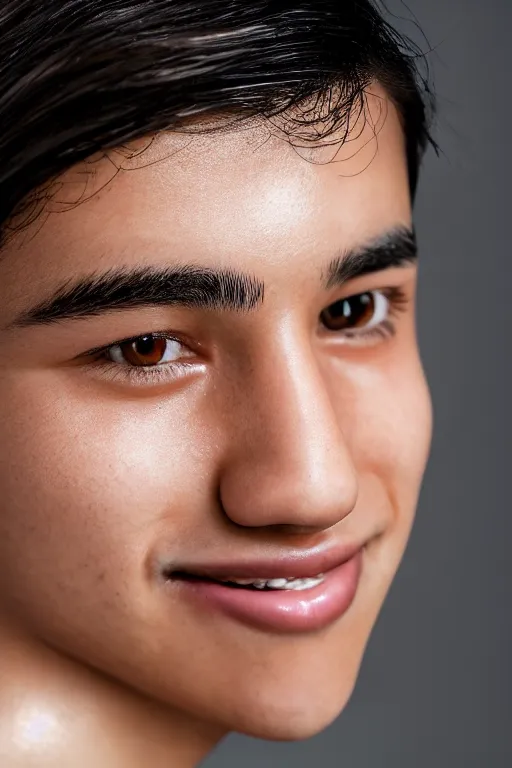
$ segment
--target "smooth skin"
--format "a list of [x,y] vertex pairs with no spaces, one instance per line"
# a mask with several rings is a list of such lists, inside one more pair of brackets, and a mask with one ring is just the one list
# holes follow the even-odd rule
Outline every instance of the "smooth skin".
[[[128,161],[114,179],[109,160],[96,163],[97,175],[80,206],[67,206],[83,194],[82,168],[70,170],[50,216],[10,242],[0,260],[0,559],[3,568],[0,589],[0,753],[2,766],[193,767],[230,730],[268,739],[299,740],[320,732],[341,713],[352,692],[368,638],[402,557],[411,528],[430,445],[432,423],[431,402],[418,350],[415,323],[416,264],[412,263],[364,276],[328,291],[320,278],[330,261],[346,249],[364,245],[399,226],[412,227],[403,133],[398,114],[377,84],[369,95],[365,124],[354,124],[349,143],[337,148],[297,149],[262,123],[211,136],[160,135],[146,153]],[[334,542],[366,543],[360,586],[349,612],[320,632],[289,634],[256,629],[191,603],[182,590],[165,590],[150,566],[162,553],[182,563],[222,562],[325,547]],[[250,273],[265,285],[264,302],[254,311],[243,313],[158,306],[142,307],[36,327],[7,329],[19,314],[48,297],[66,280],[114,268],[189,263]],[[128,366],[113,362],[108,372],[87,356],[87,351],[165,329],[191,341],[171,348],[190,368],[159,383],[136,383],[125,375]],[[406,302],[389,314],[395,334],[353,337],[321,327],[321,311],[343,298],[393,287],[401,288]]]

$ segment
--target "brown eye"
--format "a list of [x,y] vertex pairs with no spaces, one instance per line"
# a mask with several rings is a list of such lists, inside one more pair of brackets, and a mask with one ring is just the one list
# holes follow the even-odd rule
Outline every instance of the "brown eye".
[[182,355],[183,345],[173,339],[151,335],[147,335],[131,341],[121,343],[110,348],[108,355],[111,360],[118,363],[137,367],[156,366],[166,362],[172,362]]
[[[375,318],[379,305],[379,298],[386,300],[382,295],[375,292],[367,292],[345,298],[331,305],[321,313],[321,320],[329,330],[338,331],[347,331],[363,329],[375,324]],[[384,309],[384,317],[387,308],[386,306]],[[381,321],[380,317],[377,322]]]

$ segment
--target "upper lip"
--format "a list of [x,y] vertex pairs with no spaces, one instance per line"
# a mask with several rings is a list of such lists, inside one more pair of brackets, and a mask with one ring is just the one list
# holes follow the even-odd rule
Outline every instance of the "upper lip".
[[314,550],[298,550],[288,551],[278,556],[257,559],[249,557],[228,562],[204,563],[199,563],[189,566],[173,566],[163,570],[167,576],[186,574],[201,576],[218,580],[233,577],[245,579],[303,578],[312,577],[326,573],[354,558],[365,544],[349,544],[345,543],[322,551]]

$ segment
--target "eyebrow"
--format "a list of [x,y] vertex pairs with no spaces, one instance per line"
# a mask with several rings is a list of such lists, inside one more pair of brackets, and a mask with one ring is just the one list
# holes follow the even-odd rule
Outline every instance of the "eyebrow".
[[[63,321],[104,315],[111,312],[151,306],[175,306],[236,312],[248,312],[256,309],[264,303],[264,283],[253,276],[230,269],[205,268],[195,265],[179,265],[166,267],[112,268],[104,272],[66,281],[54,294],[21,314],[8,325],[7,329],[54,324]],[[397,227],[371,242],[356,249],[344,250],[332,260],[321,274],[322,285],[327,290],[344,284],[349,280],[393,267],[402,267],[415,262],[417,255],[416,238],[413,230],[403,227]]]
[[348,281],[362,276],[394,267],[403,267],[416,262],[418,257],[417,241],[414,230],[404,227],[398,227],[359,249],[346,250],[332,260],[323,276],[324,287],[328,290],[342,285]]

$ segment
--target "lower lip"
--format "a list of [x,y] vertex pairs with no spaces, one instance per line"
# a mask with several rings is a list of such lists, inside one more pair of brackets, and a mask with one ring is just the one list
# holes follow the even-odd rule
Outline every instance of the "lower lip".
[[232,588],[216,582],[179,580],[180,590],[208,610],[218,611],[246,624],[259,629],[284,632],[309,632],[325,628],[346,613],[356,596],[362,569],[363,550],[359,550],[353,558],[327,573],[323,582],[319,585],[310,589],[298,591],[290,590],[261,591],[257,590]]

